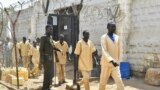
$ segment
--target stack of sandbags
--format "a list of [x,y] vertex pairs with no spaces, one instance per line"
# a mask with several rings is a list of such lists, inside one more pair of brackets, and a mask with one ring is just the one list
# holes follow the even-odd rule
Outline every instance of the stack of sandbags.
[[160,86],[160,68],[149,68],[146,73],[145,78],[145,83],[152,85],[155,85]]
[[5,81],[8,83],[12,83],[12,78],[15,76],[11,74],[8,74],[6,77]]
[[5,81],[7,75],[11,73],[10,72],[11,68],[0,68],[0,79],[4,81]]
[[[19,77],[25,78],[24,79],[26,82],[28,79],[28,70],[26,68],[20,67],[18,69],[18,73]],[[16,68],[15,67],[11,70],[11,74],[15,76],[16,76]]]
[[[17,85],[17,77],[11,74],[9,74],[6,76],[6,80],[5,81],[12,84],[13,85]],[[19,85],[23,85],[24,83],[24,78],[20,77],[19,78]]]
[[[29,80],[28,79],[28,70],[26,68],[20,67],[18,69],[19,81],[19,85],[23,85],[25,81]],[[17,85],[17,81],[16,72],[16,68],[14,67],[11,69],[9,69],[9,72],[5,80],[7,82],[12,84],[13,85]],[[8,70],[8,69],[7,68],[7,70]]]
[[28,70],[25,68],[20,68],[18,73],[19,75],[19,77],[23,77],[26,82],[28,79]]
[[16,68],[14,67],[10,70],[10,74],[14,75],[15,77],[16,75]]
[[[17,78],[15,77],[12,78],[12,83],[10,84],[14,85],[17,85]],[[24,83],[24,79],[21,77],[19,77],[19,85],[23,85]]]
[[[13,68],[0,68],[0,79],[7,82],[12,84],[13,85],[17,85],[16,69],[15,67]],[[23,85],[24,83],[24,81],[28,80],[28,70],[25,68],[21,67],[18,69],[19,79],[19,85]]]

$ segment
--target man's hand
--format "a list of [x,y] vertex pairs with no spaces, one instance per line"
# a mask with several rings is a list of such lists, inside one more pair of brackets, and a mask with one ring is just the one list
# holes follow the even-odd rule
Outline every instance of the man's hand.
[[108,66],[111,68],[116,67],[111,63],[110,62]]
[[56,62],[59,62],[58,56],[55,55]]
[[109,62],[112,63],[114,67],[120,66],[113,60]]
[[67,58],[68,61],[71,62],[70,56],[68,52],[66,52]]
[[75,60],[76,58],[75,62],[75,66],[77,67],[75,67],[77,71],[78,69],[78,65],[79,55],[75,55]]

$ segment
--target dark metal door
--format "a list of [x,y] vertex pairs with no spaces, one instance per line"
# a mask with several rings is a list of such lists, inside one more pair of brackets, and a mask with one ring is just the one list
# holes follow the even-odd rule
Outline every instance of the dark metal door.
[[72,47],[72,51],[69,53],[73,53],[76,45],[77,40],[78,42],[79,32],[79,21],[77,16],[71,15],[63,15],[49,14],[47,24],[49,24],[53,25],[53,30],[54,28],[53,34],[53,38],[56,42],[58,40],[58,36],[61,34],[64,34],[65,38],[65,40],[68,44],[71,49]]
[[74,17],[68,16],[60,16],[58,20],[59,22],[58,23],[59,27],[58,25],[59,33],[60,34],[64,34],[65,38],[65,42],[66,40],[69,46],[70,46],[72,42],[71,40],[71,36],[72,34],[71,33],[73,25],[72,24],[72,18]]

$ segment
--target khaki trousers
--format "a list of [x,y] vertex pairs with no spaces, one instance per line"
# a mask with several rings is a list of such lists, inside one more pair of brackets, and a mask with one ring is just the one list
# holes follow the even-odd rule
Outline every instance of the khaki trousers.
[[80,80],[80,85],[84,84],[85,90],[90,90],[89,79],[90,75],[90,71],[81,71],[83,77],[81,81]]
[[101,68],[100,83],[99,90],[105,90],[105,87],[108,80],[111,75],[114,80],[117,86],[117,90],[124,90],[124,85],[121,78],[119,67],[109,67],[105,65],[102,65]]
[[65,76],[66,74],[65,71],[66,73],[65,68],[65,64],[62,64],[56,63],[56,65],[58,77],[59,82],[65,81]]
[[29,57],[27,56],[22,56],[23,67],[28,68],[29,61]]

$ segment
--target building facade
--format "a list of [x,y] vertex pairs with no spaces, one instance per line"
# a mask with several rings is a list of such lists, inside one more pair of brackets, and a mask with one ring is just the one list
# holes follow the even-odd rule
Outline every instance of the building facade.
[[[115,16],[114,18],[116,22],[117,26],[117,34],[119,35],[122,42],[122,61],[128,61],[131,65],[132,70],[134,75],[143,76],[148,68],[151,67],[155,67],[159,65],[154,63],[156,62],[160,63],[160,41],[159,36],[160,30],[160,10],[160,1],[156,0],[102,0],[83,0],[83,6],[81,10],[79,15],[80,31],[79,37],[81,38],[82,34],[81,34],[83,30],[88,30],[90,33],[90,38],[94,43],[100,54],[101,52],[100,39],[101,35],[102,35],[107,32],[106,26],[108,21]],[[26,36],[31,39],[33,40],[38,37],[40,37],[45,34],[44,33],[45,26],[47,22],[47,16],[45,16],[43,12],[41,3],[39,1],[34,4],[34,6],[23,10],[18,21],[16,35],[18,39],[19,40],[20,40],[22,36]],[[80,0],[50,0],[49,8],[48,13],[57,14],[59,14],[55,11],[62,9],[65,9],[67,13],[68,10],[64,8],[71,7],[74,5],[78,5],[82,1]],[[116,12],[117,9],[117,14]]]

